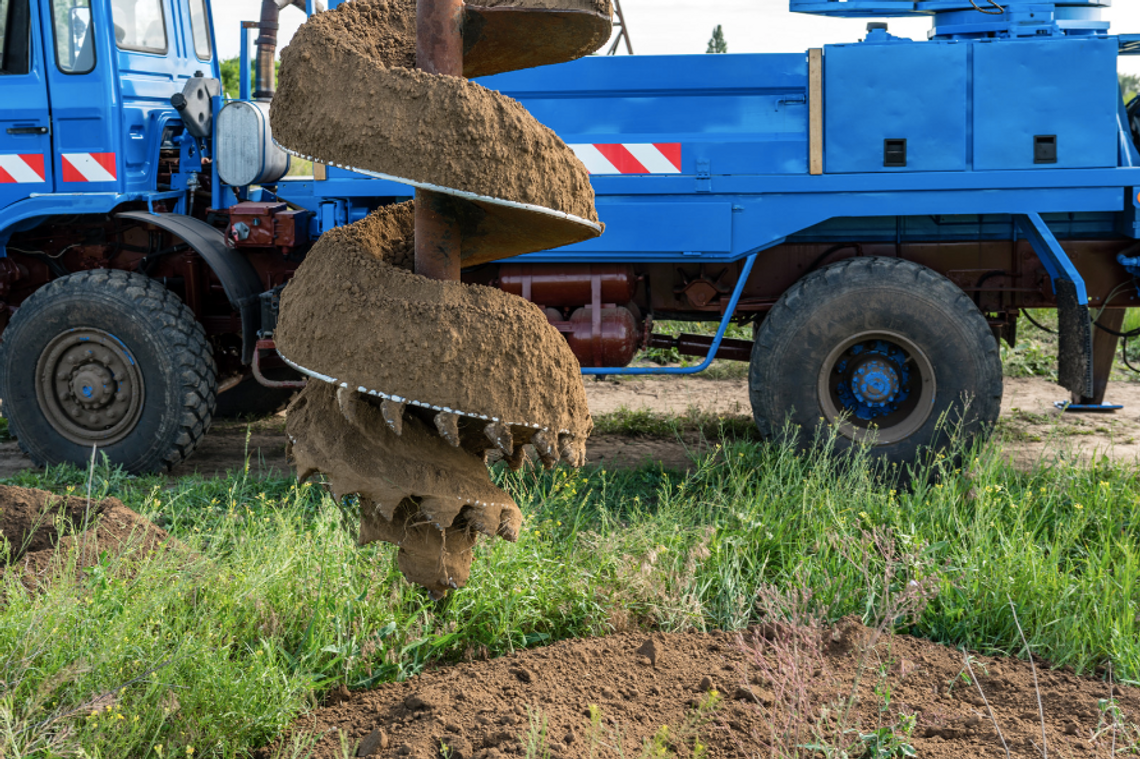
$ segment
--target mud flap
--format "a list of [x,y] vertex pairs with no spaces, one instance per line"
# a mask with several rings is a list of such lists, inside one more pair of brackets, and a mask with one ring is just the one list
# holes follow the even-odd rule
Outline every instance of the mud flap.
[[1092,347],[1093,341],[1091,317],[1088,306],[1079,302],[1078,293],[1075,283],[1061,279],[1055,279],[1054,284],[1058,306],[1058,330],[1059,336],[1058,359],[1058,372],[1059,384],[1081,397],[1090,397],[1093,393],[1093,376]]
[[260,295],[264,287],[254,267],[243,254],[227,244],[224,232],[200,220],[179,214],[156,214],[145,211],[118,212],[117,217],[156,226],[182,240],[203,258],[220,280],[228,300],[241,317],[243,345],[242,364],[251,364],[261,322],[261,306]]
[[1049,228],[1037,212],[1016,217],[1019,229],[1025,234],[1051,278],[1058,305],[1059,336],[1058,369],[1059,384],[1080,397],[1091,397],[1094,389],[1093,374],[1093,342],[1091,318],[1088,306],[1087,291],[1083,279]]

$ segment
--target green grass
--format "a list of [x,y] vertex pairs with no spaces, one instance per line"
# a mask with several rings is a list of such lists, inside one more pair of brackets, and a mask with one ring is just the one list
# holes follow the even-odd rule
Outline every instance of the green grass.
[[[1040,377],[1057,382],[1057,335],[1040,330],[1026,319],[1021,319],[1018,325],[1019,331],[1017,345],[1012,348],[1001,342],[1001,355],[1004,375],[1008,377]],[[1120,356],[1119,346],[1111,377],[1111,381],[1140,381],[1140,375],[1127,368]],[[1027,312],[1040,324],[1050,330],[1057,330],[1057,312],[1053,309],[1031,309]],[[1128,309],[1122,329],[1125,332],[1140,328],[1140,309]],[[1140,368],[1140,339],[1128,340],[1127,355],[1132,365]]]
[[[1013,470],[996,447],[964,455],[965,473],[944,457],[930,461],[909,491],[879,480],[863,461],[796,454],[790,447],[742,440],[728,442],[688,475],[656,470],[495,474],[517,499],[528,519],[518,544],[486,543],[479,546],[470,586],[438,604],[399,578],[391,546],[355,547],[351,507],[338,505],[319,487],[236,475],[219,480],[132,478],[99,467],[94,480],[94,496],[113,495],[162,524],[189,550],[113,560],[38,593],[26,593],[13,576],[0,579],[0,756],[88,757],[246,756],[341,682],[355,689],[414,675],[426,666],[636,627],[671,629],[740,628],[753,619],[757,588],[808,583],[829,619],[855,612],[872,619],[893,590],[877,583],[884,560],[867,533],[885,529],[894,539],[899,582],[937,575],[943,591],[911,632],[986,653],[1023,653],[1010,607],[1012,600],[1034,652],[1045,660],[1087,672],[1110,662],[1120,679],[1140,681],[1140,494],[1135,467],[1102,461],[1079,468],[1061,459],[1028,473]],[[85,492],[86,472],[63,466],[10,481],[60,492]]]
[[692,408],[683,415],[675,416],[642,409],[621,408],[617,411],[593,416],[595,435],[619,435],[627,437],[646,437],[666,439],[682,437],[687,434],[698,434],[711,439],[760,440],[759,432],[750,416],[719,416]]
[[[634,364],[665,365],[687,367],[700,365],[705,360],[703,357],[683,356],[675,349],[644,349],[635,357]],[[714,336],[719,326],[718,322],[699,322],[662,321],[653,323],[653,333],[674,336],[684,333],[699,335]],[[715,360],[708,369],[696,376],[706,379],[738,379],[747,377],[748,362],[725,360]],[[746,340],[752,340],[752,325],[730,324],[725,334],[726,338]]]

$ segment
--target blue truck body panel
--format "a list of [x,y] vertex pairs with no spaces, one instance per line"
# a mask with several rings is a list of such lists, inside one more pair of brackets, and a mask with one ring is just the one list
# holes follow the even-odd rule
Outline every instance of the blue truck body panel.
[[[31,65],[28,74],[5,75],[1,81],[4,97],[0,115],[0,153],[23,174],[14,181],[0,182],[0,247],[10,234],[39,215],[109,212],[119,204],[157,196],[159,148],[182,123],[169,101],[196,72],[219,77],[217,56],[199,57],[192,39],[189,0],[174,0],[164,7],[165,53],[123,49],[113,44],[111,0],[92,0],[89,17],[72,13],[66,29],[54,29],[49,0],[31,0]],[[39,130],[12,135],[9,128]]]

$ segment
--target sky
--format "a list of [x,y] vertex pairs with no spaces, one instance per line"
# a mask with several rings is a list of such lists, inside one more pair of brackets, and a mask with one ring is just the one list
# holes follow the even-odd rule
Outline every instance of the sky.
[[[855,41],[863,37],[867,20],[826,18],[790,13],[787,0],[620,0],[636,54],[703,54],[714,27],[722,24],[730,52],[799,52],[822,45]],[[239,49],[240,21],[258,19],[260,0],[214,0],[213,11],[219,49],[223,58],[237,56]],[[1104,15],[1116,33],[1140,33],[1140,0],[1116,0],[1116,7],[1104,10]],[[930,27],[929,19],[894,19],[889,21],[891,34],[921,39]],[[282,10],[280,38],[285,43],[304,20],[304,13],[295,8]],[[1140,75],[1140,55],[1121,58],[1121,70]]]

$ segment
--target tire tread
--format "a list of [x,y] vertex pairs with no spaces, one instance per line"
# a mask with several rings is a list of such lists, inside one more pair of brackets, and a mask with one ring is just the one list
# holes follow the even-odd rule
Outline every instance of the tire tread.
[[[167,451],[160,454],[153,467],[169,470],[183,461],[191,454],[209,428],[215,403],[216,370],[213,353],[202,326],[191,311],[173,292],[143,274],[118,270],[100,269],[80,272],[54,280],[31,295],[20,308],[32,311],[40,304],[74,293],[110,290],[133,302],[141,318],[154,325],[166,344],[177,349],[170,351],[176,364],[171,375],[180,378],[182,389],[182,407],[172,412],[178,415],[179,426]],[[41,461],[20,439],[19,430],[13,428],[12,433],[22,450],[40,466],[50,462]],[[0,367],[5,367],[13,357],[9,355],[10,341],[0,340]],[[7,390],[0,386],[0,394]]]

